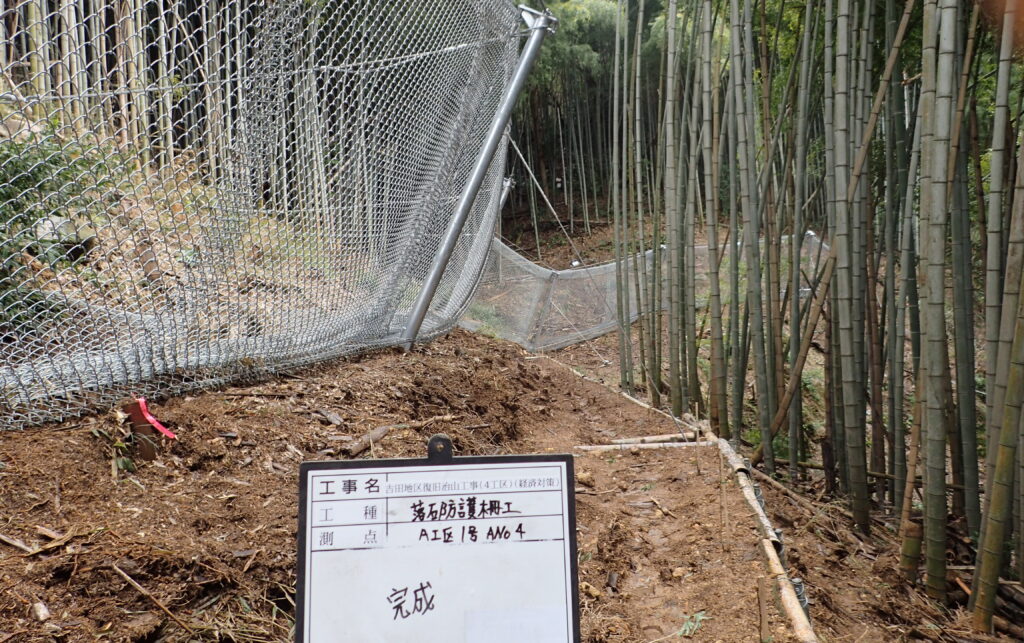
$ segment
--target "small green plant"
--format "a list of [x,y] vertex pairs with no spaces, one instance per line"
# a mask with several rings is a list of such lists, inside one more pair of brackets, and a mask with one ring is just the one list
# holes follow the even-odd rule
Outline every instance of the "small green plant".
[[702,626],[703,622],[710,619],[706,614],[704,610],[702,610],[686,617],[680,629],[665,636],[650,642],[655,643],[675,638],[688,638],[697,633]]
[[37,139],[18,141],[12,139],[0,140],[0,222],[7,232],[26,229],[51,213],[89,206],[96,199],[85,197],[86,193],[104,187],[103,179],[108,173],[104,163],[87,150],[73,144],[64,144],[54,136],[42,136]]
[[112,468],[116,471],[124,471],[130,473],[136,471],[136,466],[134,461],[131,456],[130,442],[131,438],[123,438],[113,435],[102,429],[93,429],[91,432],[93,436],[107,443],[111,450],[111,456],[113,460]]
[[702,609],[686,619],[678,633],[678,636],[691,636],[699,630],[703,622],[708,619],[705,612]]
[[118,162],[118,155],[104,155],[76,143],[68,143],[51,134],[45,133],[26,140],[0,139],[0,337],[15,338],[33,332],[43,320],[61,314],[61,306],[43,292],[34,281],[37,270],[27,265],[36,260],[49,269],[73,264],[82,256],[62,242],[60,228],[65,225],[76,228],[75,220],[91,220],[101,190],[110,184],[112,174],[107,164]]

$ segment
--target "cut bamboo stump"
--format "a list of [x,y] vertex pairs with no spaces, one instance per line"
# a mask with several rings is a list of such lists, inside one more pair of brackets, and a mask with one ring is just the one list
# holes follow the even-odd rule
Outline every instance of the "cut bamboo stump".
[[765,577],[758,577],[757,592],[759,607],[760,639],[761,643],[771,643],[772,637],[768,613],[768,600],[769,590]]

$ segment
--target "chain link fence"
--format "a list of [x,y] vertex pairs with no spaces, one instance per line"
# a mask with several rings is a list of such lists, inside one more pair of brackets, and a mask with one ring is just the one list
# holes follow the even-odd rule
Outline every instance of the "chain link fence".
[[[350,0],[14,0],[3,3],[0,92],[0,429],[23,427],[111,406],[128,396],[167,395],[306,365],[366,348],[397,342],[517,60],[521,25],[515,6],[503,0],[369,2]],[[454,325],[479,280],[496,214],[505,154],[499,149],[429,311],[420,337],[435,336]]]
[[[533,352],[555,350],[617,330],[616,270],[613,262],[572,269],[554,270],[535,264],[496,238],[481,278],[481,284],[460,323],[464,328],[512,341]],[[802,272],[813,280],[830,249],[812,232],[807,232],[801,244]],[[707,246],[699,246],[694,255],[694,271],[691,276],[696,294],[696,306],[706,309],[710,288]],[[629,278],[628,319],[637,320],[640,308],[634,285],[634,268],[650,272],[654,270],[653,251],[648,250],[640,263],[635,256],[626,258],[622,264]],[[719,275],[723,304],[729,304],[729,253],[724,253],[719,264]],[[663,295],[662,310],[668,307],[667,264],[662,262]],[[811,294],[811,283],[806,282],[799,295],[804,299]],[[745,271],[741,262],[740,268],[744,273],[740,291],[746,292]],[[789,237],[782,237],[782,248],[789,248]],[[644,309],[649,309],[644,295]]]

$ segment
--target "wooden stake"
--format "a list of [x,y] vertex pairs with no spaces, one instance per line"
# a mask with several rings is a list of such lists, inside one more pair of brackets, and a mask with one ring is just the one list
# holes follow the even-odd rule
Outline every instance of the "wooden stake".
[[758,577],[757,592],[759,608],[760,634],[760,639],[761,643],[771,643],[772,639],[768,611],[768,589],[765,577]]

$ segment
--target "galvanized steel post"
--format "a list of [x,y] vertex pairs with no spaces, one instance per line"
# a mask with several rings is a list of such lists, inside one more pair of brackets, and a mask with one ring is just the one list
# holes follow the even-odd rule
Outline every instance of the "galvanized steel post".
[[549,11],[540,12],[520,5],[523,18],[531,32],[512,77],[493,119],[484,143],[478,155],[469,179],[461,194],[441,245],[422,288],[414,304],[402,338],[402,346],[408,351],[418,335],[426,314],[492,161],[504,134],[517,98],[538,55],[544,38],[557,22]]

